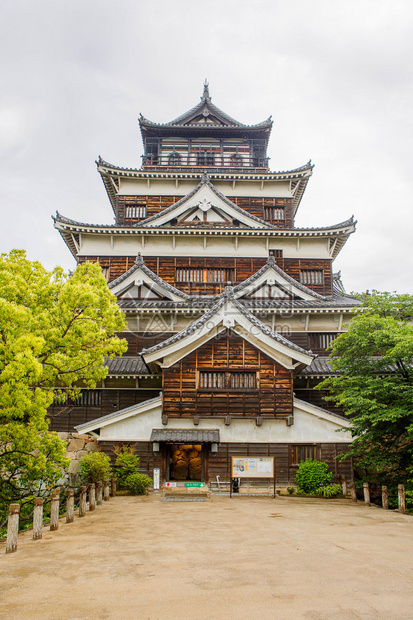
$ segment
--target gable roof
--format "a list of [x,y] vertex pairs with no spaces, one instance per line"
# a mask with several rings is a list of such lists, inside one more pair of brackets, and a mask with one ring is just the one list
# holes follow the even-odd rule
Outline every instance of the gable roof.
[[295,297],[308,301],[321,300],[325,300],[326,298],[306,287],[293,278],[288,275],[277,265],[273,256],[269,256],[266,264],[257,272],[241,283],[234,287],[234,295],[237,299],[247,295],[261,285],[272,279],[274,283],[279,285]]
[[109,283],[108,286],[115,295],[120,295],[127,290],[129,286],[140,281],[146,284],[158,293],[172,301],[177,301],[188,300],[190,296],[164,281],[145,265],[142,256],[138,253],[135,263],[130,269],[116,279]]
[[227,198],[211,183],[207,174],[203,174],[201,181],[193,190],[174,204],[159,213],[144,220],[134,226],[144,227],[156,225],[161,226],[182,215],[185,211],[197,206],[204,200],[231,217],[231,218],[236,219],[246,226],[251,228],[276,229],[276,227],[255,216],[250,214]]
[[209,83],[205,81],[200,103],[171,121],[166,123],[155,123],[140,115],[139,122],[141,129],[150,128],[175,127],[180,128],[214,128],[249,129],[266,129],[270,131],[273,123],[271,116],[264,121],[255,125],[246,125],[236,120],[212,103],[209,91]]
[[224,292],[218,297],[218,301],[201,317],[173,336],[150,348],[142,350],[141,354],[146,364],[150,367],[162,360],[162,367],[169,367],[212,338],[226,329],[231,328],[249,342],[287,368],[292,368],[307,366],[315,356],[310,352],[293,343],[279,333],[272,330],[235,299],[233,287],[227,286]]

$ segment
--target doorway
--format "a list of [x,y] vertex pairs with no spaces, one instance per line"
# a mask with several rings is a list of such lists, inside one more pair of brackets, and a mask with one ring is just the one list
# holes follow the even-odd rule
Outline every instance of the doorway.
[[205,452],[201,444],[169,444],[167,447],[167,481],[189,481],[204,482],[205,476]]

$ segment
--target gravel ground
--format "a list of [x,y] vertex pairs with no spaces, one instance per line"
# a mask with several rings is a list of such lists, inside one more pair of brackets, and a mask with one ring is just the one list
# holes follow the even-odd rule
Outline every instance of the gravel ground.
[[31,541],[31,531],[19,537],[18,552],[5,556],[5,544],[0,545],[0,618],[54,619],[136,618],[140,620],[291,619],[330,620],[413,619],[413,517],[345,501],[289,497],[257,498],[215,496],[208,502],[160,502],[159,495],[145,497],[118,497],[104,503],[93,512],[67,526],[62,519],[58,532],[44,531],[42,541]]

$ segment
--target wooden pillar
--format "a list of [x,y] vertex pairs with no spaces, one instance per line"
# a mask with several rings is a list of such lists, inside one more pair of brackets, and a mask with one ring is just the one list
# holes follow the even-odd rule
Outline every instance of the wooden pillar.
[[80,493],[79,506],[79,517],[81,517],[85,516],[86,512],[86,487],[82,485],[79,489]]
[[37,540],[42,538],[43,514],[43,498],[37,496],[34,500],[33,523],[33,540]]
[[111,483],[111,496],[114,497],[116,496],[116,478],[112,478]]
[[54,531],[58,530],[59,524],[59,515],[60,493],[60,489],[56,489],[52,493],[51,498],[51,502],[50,525],[50,531]]
[[9,507],[8,523],[7,532],[6,549],[6,553],[12,553],[17,551],[17,543],[19,526],[20,504],[11,504]]
[[66,523],[72,523],[74,520],[74,490],[70,488],[67,492],[66,507]]
[[89,510],[91,511],[95,510],[96,506],[96,500],[95,485],[96,484],[92,483],[89,488]]
[[390,509],[389,508],[388,495],[388,490],[387,486],[382,486],[382,508],[386,510]]
[[345,498],[347,495],[347,483],[346,476],[343,475],[342,478],[342,493]]
[[97,505],[103,504],[102,503],[102,482],[97,482],[96,485],[96,501]]
[[403,484],[399,484],[398,487],[398,504],[399,512],[402,514],[406,514],[406,507],[405,492],[405,488]]
[[349,485],[351,496],[351,498],[353,502],[357,502],[357,496],[355,484],[354,482],[350,482]]
[[363,487],[364,501],[366,506],[370,506],[371,505],[370,500],[370,496],[369,483],[365,482],[367,483],[363,483]]
[[104,492],[103,497],[104,501],[109,501],[110,490],[109,485],[109,480],[105,480],[104,483]]

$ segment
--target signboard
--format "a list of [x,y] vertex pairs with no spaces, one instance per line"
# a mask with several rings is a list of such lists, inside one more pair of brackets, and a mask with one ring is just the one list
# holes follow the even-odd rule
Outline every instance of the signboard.
[[275,478],[274,457],[232,457],[231,462],[231,478],[257,478],[262,479]]
[[186,482],[185,485],[185,487],[204,487],[205,485],[205,483],[201,482]]
[[177,485],[177,483],[175,482],[166,482],[166,487],[176,487]]
[[154,468],[153,471],[153,487],[154,491],[159,490],[160,488],[160,468]]

